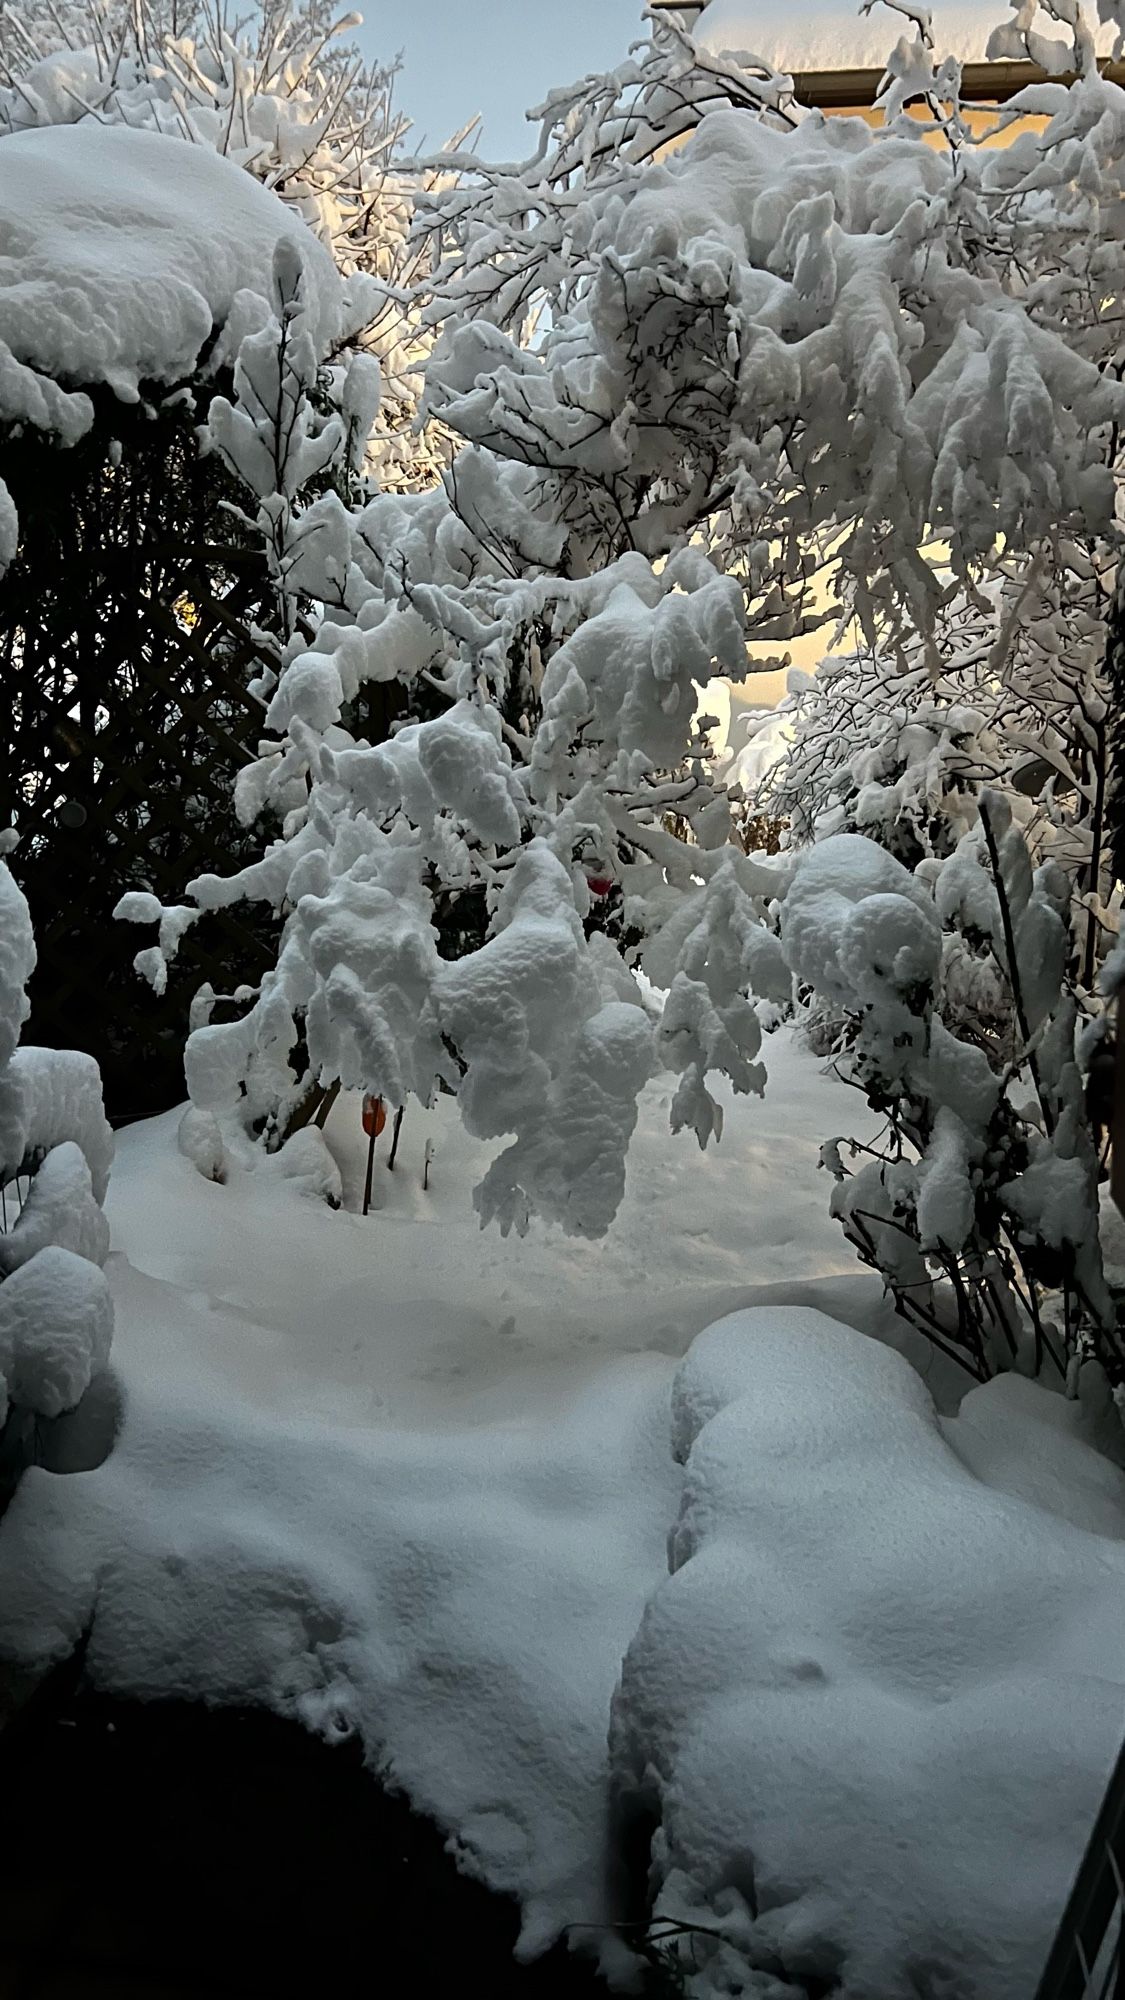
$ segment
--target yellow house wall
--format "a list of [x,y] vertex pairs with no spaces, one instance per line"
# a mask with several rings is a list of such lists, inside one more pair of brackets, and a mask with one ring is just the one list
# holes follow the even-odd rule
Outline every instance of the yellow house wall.
[[[1030,130],[1042,130],[1048,122],[1044,117],[1024,117],[997,128],[997,107],[984,105],[963,108],[963,119],[981,145],[992,147],[1005,147],[1011,144],[1017,135]],[[830,117],[842,116],[859,117],[869,126],[876,127],[883,123],[882,111],[876,106],[841,107],[828,107],[823,115]],[[935,124],[926,105],[916,103],[906,107],[906,115],[922,123]],[[935,126],[926,138],[938,145],[946,143],[940,130]]]

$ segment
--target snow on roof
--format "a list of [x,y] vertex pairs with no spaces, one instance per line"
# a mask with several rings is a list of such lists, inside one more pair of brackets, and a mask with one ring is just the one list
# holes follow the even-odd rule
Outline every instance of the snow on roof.
[[[774,70],[792,74],[824,70],[883,69],[889,54],[904,34],[913,37],[913,22],[888,6],[876,4],[868,15],[859,13],[859,0],[709,0],[694,30],[695,42],[712,53],[728,51],[753,55]],[[986,61],[988,41],[996,28],[1009,26],[1013,16],[1003,0],[927,0],[932,17],[936,53],[940,57],[951,55],[963,62]],[[1100,25],[1095,33],[1099,52],[1111,52],[1116,30]],[[1041,14],[1036,24],[1039,31],[1056,41],[1065,31]]]
[[125,400],[135,400],[144,381],[175,383],[190,374],[214,328],[225,321],[237,291],[247,289],[270,296],[273,252],[283,235],[299,240],[316,336],[325,349],[339,327],[342,286],[331,255],[274,194],[235,164],[208,149],[153,132],[99,124],[91,119],[75,125],[25,130],[0,139],[0,415],[44,423],[73,438],[89,425],[89,406],[82,397],[59,398],[53,383],[72,389],[107,383]]

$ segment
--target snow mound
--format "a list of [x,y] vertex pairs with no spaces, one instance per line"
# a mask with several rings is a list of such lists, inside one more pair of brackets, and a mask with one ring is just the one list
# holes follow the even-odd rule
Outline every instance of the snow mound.
[[250,1411],[129,1389],[123,1433],[100,1470],[59,1479],[37,1468],[26,1473],[0,1535],[3,1659],[34,1672],[69,1653],[89,1625],[85,1670],[101,1689],[155,1698],[185,1693],[216,1703],[263,1703],[335,1741],[359,1733],[369,1760],[452,1835],[461,1865],[523,1901],[522,1956],[546,1948],[564,1921],[605,1921],[605,1722],[622,1653],[662,1563],[662,1520],[674,1506],[675,1476],[666,1452],[668,1364],[659,1356],[624,1358],[528,1417],[459,1431],[328,1432],[317,1426],[264,1422]]
[[283,236],[297,242],[308,288],[311,322],[321,353],[337,334],[343,287],[328,250],[292,216],[278,197],[230,161],[207,149],[157,133],[88,121],[16,132],[0,139],[0,419],[49,427],[70,443],[88,429],[92,414],[84,389],[105,383],[123,400],[137,401],[144,383],[174,384],[192,373],[215,329],[222,327],[242,289],[270,297],[274,248]]
[[0,1394],[6,1389],[13,1403],[40,1416],[53,1417],[77,1405],[95,1374],[107,1364],[112,1335],[114,1305],[104,1273],[84,1256],[62,1246],[46,1245],[8,1274],[0,1292]]
[[[565,1929],[638,1914],[615,1869],[615,1796],[659,1813],[655,1877],[660,1904],[731,1932],[697,1977],[694,2000],[745,1990],[750,1964],[843,1969],[842,2000],[939,1990],[965,2000],[1024,2000],[1093,1816],[1119,1731],[1125,1512],[1122,1475],[1089,1447],[1078,1407],[1012,1378],[972,1391],[955,1419],[936,1417],[929,1390],[896,1355],[799,1301],[879,1326],[878,1282],[853,1268],[812,1174],[819,1139],[852,1100],[786,1029],[771,1037],[770,1086],[752,1110],[730,1094],[724,1140],[687,1175],[667,1136],[670,1078],[646,1085],[626,1194],[614,1229],[578,1256],[564,1231],[534,1220],[526,1238],[481,1239],[469,1192],[490,1157],[447,1100],[405,1118],[394,1174],[376,1160],[376,1212],[356,1213],[367,1158],[358,1100],[340,1094],[325,1132],[263,1174],[231,1165],[225,1186],[203,1177],[175,1147],[175,1113],[123,1133],[109,1197],[121,1425],[108,1458],[89,1444],[117,1421],[113,1375],[98,1373],[49,1470],[27,1470],[0,1527],[0,1658],[33,1679],[87,1636],[84,1666],[94,1686],[123,1695],[260,1703],[334,1739],[358,1737],[369,1761],[446,1829],[461,1864],[521,1901],[527,1956]],[[51,1211],[71,1189],[70,1249],[99,1248],[76,1147],[61,1146],[41,1170]],[[11,1268],[31,1272],[41,1226],[31,1202],[8,1240]],[[334,1161],[344,1209],[307,1198]],[[28,1365],[69,1365],[63,1342]],[[772,2000],[793,1989],[762,1974]]]
[[[670,1386],[677,1361],[701,1328],[732,1307],[786,1290],[871,1322],[881,1311],[877,1280],[855,1269],[814,1172],[820,1132],[851,1110],[852,1097],[785,1029],[771,1037],[770,1085],[752,1110],[728,1092],[723,1142],[686,1169],[667,1129],[673,1079],[646,1085],[624,1201],[613,1230],[576,1256],[572,1238],[536,1219],[525,1237],[482,1237],[470,1195],[495,1149],[466,1133],[451,1098],[406,1114],[393,1175],[385,1133],[375,1171],[375,1212],[358,1214],[368,1154],[358,1099],[340,1094],[324,1134],[296,1135],[336,1157],[346,1206],[335,1212],[285,1173],[287,1148],[262,1173],[232,1164],[225,1186],[203,1177],[177,1149],[175,1112],[121,1132],[107,1207],[115,1246],[107,1271],[116,1304],[113,1363],[125,1411],[110,1454],[48,1470],[28,1470],[0,1526],[0,1655],[38,1675],[93,1621],[85,1663],[94,1685],[127,1694],[172,1694],[265,1704],[334,1736],[350,1728],[378,1766],[453,1834],[466,1865],[522,1900],[527,1951],[568,1925],[606,1917],[607,1721],[623,1653],[660,1578],[682,1477],[668,1448]],[[31,1203],[8,1244],[20,1255],[39,1241]],[[78,1163],[61,1147],[51,1177],[61,1189]]]
[[1033,1989],[1120,1741],[1125,1648],[1125,1479],[1050,1415],[1028,1422],[1027,1402],[1052,1413],[1062,1405],[1034,1385],[1000,1380],[968,1394],[960,1417],[941,1423],[921,1378],[885,1347],[811,1309],[758,1309],[730,1315],[698,1336],[673,1388],[673,1444],[686,1461],[683,1501],[669,1544],[670,1578],[656,1591],[625,1661],[610,1737],[621,1811],[657,1816],[651,1871],[658,1912],[722,1930],[726,1941],[696,1936],[692,2000],[744,1991],[746,1961],[782,1982],[769,1992],[804,1991],[808,1976],[829,1980],[840,2000],[900,2000],[905,1991],[956,1993],[960,2000],[1021,2000]]

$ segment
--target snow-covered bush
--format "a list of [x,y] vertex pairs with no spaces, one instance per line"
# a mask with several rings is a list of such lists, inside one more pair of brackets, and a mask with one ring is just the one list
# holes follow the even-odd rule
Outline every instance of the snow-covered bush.
[[877,843],[853,834],[832,835],[803,855],[781,909],[781,944],[794,976],[840,1016],[849,1030],[842,1069],[886,1120],[884,1135],[871,1146],[832,1140],[821,1157],[836,1181],[832,1207],[862,1259],[878,1271],[904,1318],[981,1380],[1009,1367],[1036,1373],[1048,1363],[1073,1388],[1082,1362],[1094,1356],[1117,1394],[1125,1397],[1125,1352],[1102,1271],[1098,1239],[1098,1161],[1087,1123],[1078,1047],[1079,1009],[1067,974],[1069,883],[1056,863],[1035,867],[1003,797],[985,790],[975,822],[946,859],[922,862],[913,874]]
[[785,740],[757,783],[749,787],[747,809],[786,822],[786,842],[796,847],[843,830],[866,833],[911,867],[925,857],[945,857],[975,822],[981,788],[1002,791],[1038,863],[1050,859],[1065,869],[1072,884],[1074,945],[1087,990],[1118,926],[1109,832],[1113,787],[1106,640],[1115,569],[1104,547],[1098,556],[1070,545],[1064,571],[1046,577],[1037,563],[1011,581],[999,576],[969,597],[957,592],[933,635],[940,662],[935,668],[920,638],[893,654],[886,649],[826,656],[813,676],[795,674],[779,713]]
[[73,1410],[107,1362],[113,1327],[113,1303],[102,1269],[109,1247],[109,1231],[102,1209],[113,1151],[112,1134],[104,1116],[97,1064],[81,1053],[18,1046],[28,1009],[26,989],[36,957],[28,906],[2,858],[0,861],[0,1318],[0,1507],[4,1504],[23,1465],[36,1455],[36,1439],[43,1422]]
[[[240,788],[246,813],[267,802],[283,817],[282,838],[240,874],[192,881],[187,908],[225,909],[250,896],[286,915],[281,955],[237,1020],[201,1023],[187,1050],[188,1085],[198,1110],[276,1135],[307,1084],[343,1081],[389,1099],[453,1088],[474,1132],[511,1139],[477,1196],[482,1215],[520,1226],[535,1207],[585,1232],[603,1228],[619,1197],[637,1090],[656,1063],[679,1074],[672,1119],[706,1141],[720,1126],[708,1072],[760,1089],[759,1026],[750,995],[785,999],[790,977],[764,916],[793,865],[738,853],[731,812],[694,719],[708,678],[750,672],[746,638],[784,640],[831,615],[815,603],[814,573],[825,564],[872,644],[901,647],[917,631],[929,656],[952,574],[973,591],[1002,540],[1012,563],[1060,540],[1109,534],[1119,385],[1107,368],[1103,320],[1039,308],[989,220],[993,168],[983,155],[936,152],[909,119],[883,129],[799,114],[779,83],[701,56],[681,30],[661,25],[635,64],[548,104],[538,153],[523,165],[484,170],[459,157],[460,186],[431,202],[419,225],[436,266],[434,316],[445,328],[428,368],[425,407],[465,441],[439,492],[378,496],[355,508],[328,492],[290,517],[287,577],[328,614],[310,643],[294,633],[266,716],[276,739]],[[1064,163],[1066,131],[1112,121],[1125,98],[1092,74],[1067,94],[1033,159]],[[405,687],[410,718],[381,745],[355,736],[355,701],[369,684]],[[1038,190],[1028,228],[1049,262],[1074,201]],[[448,910],[468,903],[488,928],[451,946]],[[616,925],[591,921],[590,881],[621,899]],[[669,993],[659,1027],[645,1010],[637,969]],[[537,299],[550,307],[529,346],[520,342]],[[1008,176],[1005,233],[1019,227],[1020,201]],[[1119,165],[1110,132],[1101,134],[1107,184]],[[688,124],[698,128],[682,151],[655,157]]]

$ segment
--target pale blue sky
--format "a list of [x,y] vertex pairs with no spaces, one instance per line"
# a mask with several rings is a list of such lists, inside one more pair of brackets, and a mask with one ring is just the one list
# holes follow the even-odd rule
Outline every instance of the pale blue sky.
[[384,60],[401,48],[406,62],[398,88],[398,106],[414,120],[414,135],[437,147],[476,111],[485,117],[484,151],[493,158],[522,156],[529,150],[533,128],[524,122],[523,112],[554,88],[589,72],[613,66],[641,34],[643,0],[366,0],[356,0],[366,20],[359,37],[366,51]]
[[[435,149],[476,111],[485,119],[482,150],[493,159],[524,157],[534,140],[522,113],[554,88],[615,65],[642,34],[644,0],[354,0],[366,20],[358,38],[369,54],[385,60],[401,49],[406,61],[398,92],[399,108],[413,119],[415,137]],[[882,5],[861,16],[859,0],[715,0],[714,15],[724,28],[737,21],[740,38],[749,20],[760,30],[753,46],[782,68],[879,65],[908,25],[901,15]],[[976,60],[983,56],[988,30],[1007,15],[1006,0],[926,0],[933,10],[939,50]]]

